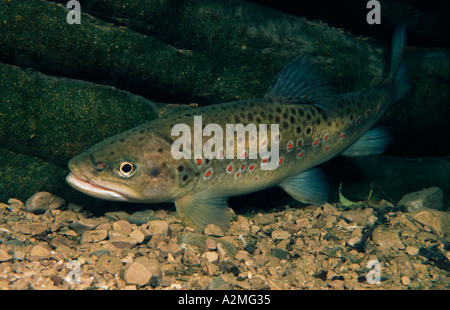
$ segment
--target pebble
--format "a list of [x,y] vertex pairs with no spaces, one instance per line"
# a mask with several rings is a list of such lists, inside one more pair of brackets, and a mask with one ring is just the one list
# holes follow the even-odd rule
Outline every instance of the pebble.
[[224,236],[224,231],[218,226],[214,224],[209,224],[205,227],[204,232],[204,234],[209,236],[222,237]]
[[148,231],[153,235],[168,235],[169,231],[169,226],[167,222],[168,221],[160,220],[153,220],[148,222]]
[[155,214],[154,210],[148,209],[149,210],[138,211],[131,214],[127,219],[128,222],[134,224],[138,225],[142,225],[148,223],[149,221],[156,220],[161,220],[161,218],[155,216],[154,214]]
[[372,235],[372,238],[373,242],[379,245],[383,251],[392,250],[404,249],[405,247],[400,238],[397,232],[393,231],[386,231],[379,227],[377,227],[374,231]]
[[410,212],[417,211],[426,208],[434,209],[438,210],[442,210],[444,205],[443,202],[443,191],[438,187],[434,186],[434,187],[427,188],[422,190],[404,195],[398,204],[404,206]]
[[26,200],[26,211],[31,212],[36,214],[40,214],[45,212],[48,210],[54,210],[59,209],[66,204],[65,200],[52,194],[48,192],[38,192]]
[[130,223],[127,221],[123,220],[119,220],[119,221],[114,222],[112,226],[114,230],[118,230],[121,231],[126,234],[130,234],[132,232],[132,228]]
[[5,262],[10,260],[14,257],[12,256],[5,250],[0,249],[0,262]]
[[410,285],[411,283],[411,279],[409,277],[405,276],[404,275],[401,279],[402,284],[405,285]]
[[109,239],[110,244],[114,245],[114,247],[121,249],[127,248],[131,248],[137,244],[137,240],[134,238],[127,236],[116,236]]
[[219,256],[217,252],[213,251],[208,251],[203,254],[203,255],[207,262],[211,263],[215,263],[219,261]]
[[139,229],[135,229],[130,233],[130,237],[134,238],[137,242],[138,243],[142,243],[145,239],[146,237],[143,232]]
[[149,283],[151,279],[153,274],[152,273],[147,267],[142,264],[138,262],[133,262],[127,269],[124,274],[124,278],[127,284],[134,284],[139,286],[143,286]]
[[85,231],[92,230],[94,229],[102,223],[100,220],[89,218],[85,218],[79,220],[76,225],[76,229],[77,233],[81,234],[82,233]]
[[289,239],[291,236],[291,234],[287,231],[279,229],[275,229],[277,230],[273,230],[271,234],[271,237],[276,240],[282,240]]
[[40,260],[47,259],[49,256],[51,254],[49,249],[40,245],[35,245],[31,250],[29,254],[30,256],[30,260]]
[[276,221],[274,215],[272,214],[267,214],[269,213],[264,214],[258,213],[260,214],[257,214],[254,220],[258,225],[262,225],[262,226],[271,224],[275,222]]
[[445,235],[450,236],[450,212],[439,211],[430,209],[424,209],[414,214],[414,219],[421,224],[426,226],[430,228],[437,236],[441,238]]
[[419,251],[420,250],[416,247],[412,246],[408,246],[405,248],[405,252],[409,254],[410,255],[417,255]]

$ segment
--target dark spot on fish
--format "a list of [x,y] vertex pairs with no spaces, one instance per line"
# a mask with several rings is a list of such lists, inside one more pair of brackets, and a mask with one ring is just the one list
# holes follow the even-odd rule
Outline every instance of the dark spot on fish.
[[159,148],[157,151],[160,153],[163,153],[164,148],[163,150],[163,148]]
[[312,116],[310,113],[307,113],[306,116],[306,118],[308,121],[311,120]]
[[185,174],[186,175],[183,175],[182,179],[183,181],[187,181],[189,177],[189,176]]
[[352,113],[350,116],[350,117],[351,122],[354,118],[354,115]]
[[190,116],[193,114],[189,113],[185,113],[184,115],[189,117]]
[[282,118],[286,118],[284,119],[288,118],[288,113],[286,112],[284,112],[282,116],[284,117]]
[[297,114],[297,110],[295,108],[291,108],[290,110],[291,114],[297,115],[295,114]]
[[113,151],[109,153],[111,154],[109,155],[114,156],[115,154],[115,152]]
[[300,134],[302,130],[301,126],[297,126],[296,129],[296,133],[299,134]]
[[125,138],[121,138],[119,141],[123,143],[126,139]]
[[321,119],[319,118],[316,119],[316,124],[319,125],[321,124]]
[[145,133],[145,129],[141,129],[139,132],[140,134],[144,134]]
[[177,166],[179,167],[177,168],[179,172],[183,172],[184,168],[184,166],[183,165],[179,165],[181,166]]
[[239,115],[235,115],[234,117],[235,123],[241,123],[241,119],[240,119]]
[[283,129],[288,129],[289,127],[289,126],[288,122],[284,121],[282,124]]
[[249,112],[251,113],[248,113],[247,117],[248,115],[248,120],[249,122],[253,122],[254,118],[253,117],[253,113]]
[[206,158],[205,160],[205,164],[209,164],[210,163],[210,159]]
[[297,119],[293,116],[289,116],[291,117],[288,119],[290,119],[290,123],[293,124],[295,124],[296,120]]
[[276,112],[280,114],[281,114],[282,111],[280,107],[276,107]]
[[138,138],[138,141],[143,141],[145,138],[142,136]]
[[258,124],[262,123],[262,119],[260,117],[256,117],[256,121]]
[[151,177],[156,177],[161,173],[161,169],[158,167],[154,167],[150,170],[149,175]]
[[307,127],[306,130],[306,134],[309,135],[312,133],[312,128],[311,127]]
[[271,114],[269,114],[268,117],[268,121],[271,122],[273,121],[274,116]]
[[277,123],[277,125],[280,121],[280,117],[278,115],[276,116],[275,117],[275,123]]
[[302,108],[298,108],[299,115],[302,117],[306,114],[305,113]]

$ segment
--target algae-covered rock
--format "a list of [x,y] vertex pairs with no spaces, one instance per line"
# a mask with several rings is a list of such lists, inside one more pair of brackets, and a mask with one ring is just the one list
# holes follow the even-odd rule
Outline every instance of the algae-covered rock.
[[151,120],[157,117],[157,110],[152,102],[141,97],[114,88],[81,81],[47,76],[40,73],[21,69],[17,67],[0,63],[0,131],[0,145],[12,151],[44,159],[52,163],[65,167],[68,161],[85,148],[89,147],[105,138]]

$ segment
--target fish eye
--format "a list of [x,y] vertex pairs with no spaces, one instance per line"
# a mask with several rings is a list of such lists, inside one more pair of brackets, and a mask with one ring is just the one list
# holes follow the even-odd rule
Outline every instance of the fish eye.
[[131,162],[126,161],[121,163],[120,164],[118,170],[119,173],[121,177],[128,178],[135,174],[136,169],[134,164]]

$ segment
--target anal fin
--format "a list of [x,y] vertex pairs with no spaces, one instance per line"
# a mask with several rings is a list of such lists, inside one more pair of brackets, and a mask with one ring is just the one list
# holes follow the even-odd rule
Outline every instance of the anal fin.
[[369,130],[358,140],[343,152],[340,156],[351,157],[366,156],[383,153],[387,147],[389,143],[392,138],[386,128],[382,127],[377,127]]
[[305,171],[297,175],[286,180],[280,184],[280,187],[284,189],[287,193],[297,200],[304,203],[319,204],[325,203],[327,199],[329,190],[328,183],[325,175],[320,168],[314,168]]
[[202,231],[209,224],[214,224],[220,227],[225,231],[229,228],[230,217],[230,209],[228,205],[226,197],[209,197],[206,193],[202,192],[202,193],[189,194],[179,198],[175,202],[176,208],[181,217],[187,220],[189,224],[193,226],[196,230]]

